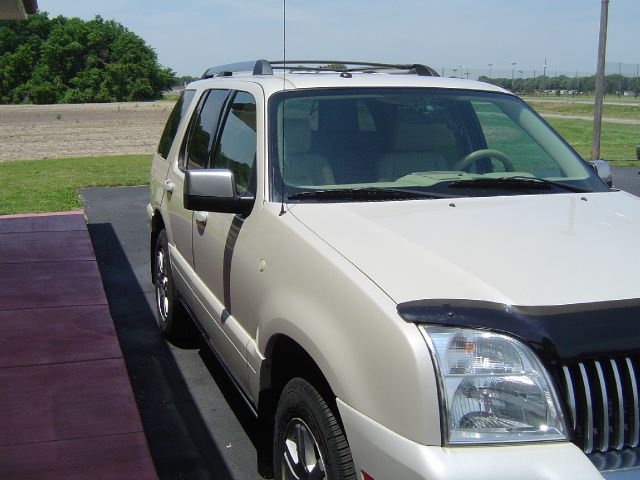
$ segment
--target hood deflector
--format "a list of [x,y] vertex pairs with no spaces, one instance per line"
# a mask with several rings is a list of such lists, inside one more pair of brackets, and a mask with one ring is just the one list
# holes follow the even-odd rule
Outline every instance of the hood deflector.
[[610,355],[629,354],[640,351],[640,299],[635,299],[551,306],[515,306],[483,301],[456,299],[431,299],[405,302],[397,305],[398,314],[407,322],[485,329],[506,333],[520,338],[529,344],[544,361],[554,364],[559,361],[576,360]]

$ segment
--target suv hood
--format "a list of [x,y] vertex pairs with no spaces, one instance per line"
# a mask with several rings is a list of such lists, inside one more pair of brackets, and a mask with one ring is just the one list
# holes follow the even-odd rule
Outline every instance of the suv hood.
[[291,213],[366,275],[397,303],[420,299],[467,299],[488,301],[512,305],[563,305],[640,297],[640,199],[625,192],[607,192],[586,194],[548,194],[517,196],[461,198],[450,200],[423,200],[340,203],[302,203],[292,206]]

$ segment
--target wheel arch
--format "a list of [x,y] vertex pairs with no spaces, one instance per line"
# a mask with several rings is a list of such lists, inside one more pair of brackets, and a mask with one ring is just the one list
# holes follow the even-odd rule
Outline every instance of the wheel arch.
[[[273,443],[274,421],[279,398],[286,384],[292,379],[297,377],[305,379],[314,386],[323,397],[342,426],[342,422],[336,403],[336,396],[325,375],[312,356],[300,343],[287,335],[278,333],[273,335],[268,341],[265,350],[265,359],[262,363],[260,374],[260,388],[258,400],[259,444],[258,452],[259,464],[270,466]],[[272,469],[268,468],[267,473]]]
[[276,400],[288,381],[296,377],[304,378],[311,383],[324,395],[331,395],[335,404],[335,394],[327,378],[311,354],[298,342],[286,334],[279,333],[272,336],[267,343],[265,351],[265,361],[261,371],[260,384],[260,391],[271,390]]

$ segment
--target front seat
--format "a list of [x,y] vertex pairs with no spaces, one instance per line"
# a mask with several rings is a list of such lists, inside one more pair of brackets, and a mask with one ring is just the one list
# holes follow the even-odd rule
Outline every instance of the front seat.
[[378,171],[379,180],[391,181],[412,173],[434,171],[443,171],[451,168],[444,154],[433,150],[433,137],[439,130],[434,127],[438,124],[420,123],[403,123],[397,125],[391,136],[390,145],[387,152],[381,155]]
[[324,156],[311,150],[311,132],[309,123],[307,119],[290,119],[284,119],[284,140],[285,138],[284,174],[286,183],[295,186],[309,186],[332,185],[336,183],[331,169]]

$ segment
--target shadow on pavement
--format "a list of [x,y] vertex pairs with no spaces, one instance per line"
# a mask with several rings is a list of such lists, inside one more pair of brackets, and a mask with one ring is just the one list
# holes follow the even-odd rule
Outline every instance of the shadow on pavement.
[[[160,479],[218,479],[225,480],[234,478],[220,453],[220,447],[213,439],[190,393],[184,378],[168,346],[159,331],[144,292],[137,280],[119,240],[111,224],[106,223],[90,224],[88,227],[102,278],[107,298],[127,367],[152,457]],[[216,381],[224,386],[225,380]]]

